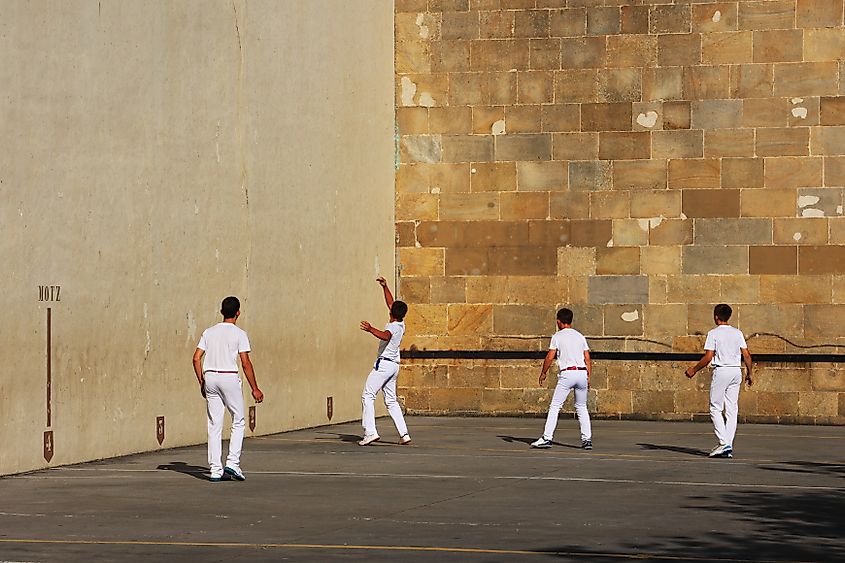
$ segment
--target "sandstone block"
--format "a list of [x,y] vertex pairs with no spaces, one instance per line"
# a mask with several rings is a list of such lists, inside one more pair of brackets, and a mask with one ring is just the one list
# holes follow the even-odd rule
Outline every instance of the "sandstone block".
[[505,192],[500,194],[500,215],[502,220],[545,219],[549,217],[549,192]]
[[797,247],[791,246],[751,246],[749,249],[749,274],[797,274]]
[[800,127],[803,126],[814,126],[819,125],[820,119],[820,97],[808,97],[806,98],[789,98],[790,110],[787,119],[787,125]]
[[535,38],[549,37],[550,25],[549,11],[545,10],[523,10],[515,12],[514,29],[514,36],[518,37]]
[[595,160],[590,161],[574,161],[569,163],[569,189],[575,191],[587,191],[608,190],[612,189],[612,181],[613,177],[612,168],[612,163]]
[[650,275],[679,274],[681,271],[681,247],[670,247],[648,246],[641,248],[641,273]]
[[400,281],[400,286],[397,293],[398,298],[406,301],[406,303],[430,303],[430,278],[426,277],[403,277]]
[[439,412],[472,413],[480,411],[482,392],[482,388],[448,388],[446,389],[432,389],[429,391],[430,395],[430,406],[431,412]]
[[571,238],[570,233],[570,221],[563,221],[543,220],[541,221],[529,221],[528,224],[529,239],[528,243],[532,245],[554,247],[562,246],[568,244]]
[[645,221],[633,219],[613,219],[613,236],[612,241],[614,246],[644,246],[648,244],[648,226]]
[[570,244],[573,246],[606,246],[612,237],[612,220],[597,219],[595,220],[575,220],[571,221],[571,233]]
[[684,413],[709,413],[709,391],[685,390],[683,391],[676,391],[673,395],[675,412]]
[[512,69],[525,70],[529,69],[529,41],[525,39],[504,39],[500,40],[487,40],[471,41],[470,46],[470,69],[476,71],[507,71]]
[[829,338],[833,335],[838,334],[841,329],[842,320],[842,316],[845,312],[845,306],[841,305],[813,304],[809,304],[804,307],[804,334],[808,337],[820,337]]
[[494,132],[497,122],[504,122],[505,117],[504,108],[500,106],[473,106],[471,109],[471,124],[472,132],[478,134],[494,134]]
[[819,368],[811,370],[811,378],[812,390],[817,391],[822,391],[842,393],[845,392],[845,370],[835,367],[828,368]]
[[535,134],[533,135],[502,135],[496,137],[495,148],[495,159],[499,161],[508,160],[520,161],[521,160],[551,160],[551,136],[548,134]]
[[649,10],[648,6],[637,6],[630,5],[621,7],[621,32],[624,34],[647,34],[649,22]]
[[811,127],[811,136],[810,140],[811,154],[816,155],[845,155],[845,126],[834,126],[824,127]]
[[494,333],[498,335],[546,335],[554,326],[555,312],[552,307],[546,306],[518,305],[493,305],[493,325]]
[[799,274],[804,275],[840,274],[845,273],[845,246],[837,246],[830,245],[826,246],[803,246],[798,248],[798,268]]
[[760,301],[760,285],[758,277],[754,276],[740,275],[733,275],[731,276],[722,276],[720,280],[721,284],[720,293],[720,301],[728,303],[754,303]]
[[396,121],[401,135],[417,135],[429,133],[428,118],[428,108],[420,107],[400,107],[396,109]]
[[468,163],[440,163],[428,166],[429,174],[429,188],[432,193],[464,193],[469,191],[470,185],[470,167]]
[[547,132],[553,132],[576,131],[580,130],[580,107],[576,104],[555,104],[553,105],[543,105],[541,109],[541,117],[542,131]]
[[598,158],[598,133],[559,133],[553,135],[553,160],[594,160]]
[[581,70],[563,70],[555,72],[555,101],[558,103],[584,102],[585,103],[598,101],[598,73],[596,69],[585,69]]
[[460,277],[432,277],[430,280],[430,303],[462,303],[466,302],[466,278]]
[[668,174],[668,188],[688,188],[715,189],[720,187],[721,183],[720,159],[674,159],[669,161]]
[[568,9],[554,10],[550,12],[550,34],[554,37],[569,37],[582,36],[586,34],[586,9],[582,7],[578,7]]
[[607,414],[631,413],[633,408],[632,393],[630,390],[609,390],[605,391],[596,391],[596,412]]
[[444,270],[444,253],[443,249],[433,248],[418,248],[408,247],[400,250],[399,255],[399,267],[403,276],[411,277],[418,276],[435,276],[442,275]]
[[798,414],[812,417],[814,418],[828,416],[836,416],[838,412],[838,394],[830,392],[801,392],[799,396]]
[[[743,331],[747,339],[756,332],[787,334],[796,337],[804,336],[804,314],[805,308],[800,305],[786,304],[763,304],[757,305],[745,304],[740,307],[734,307],[735,325]],[[773,330],[775,326],[777,330]]]
[[474,164],[470,170],[470,181],[471,191],[475,192],[490,191],[512,191],[517,189],[517,165],[513,162],[498,162],[494,163],[480,163]]
[[519,103],[524,104],[552,103],[554,95],[554,74],[550,71],[530,71],[518,73],[517,78],[517,95]]
[[686,274],[748,274],[748,247],[740,246],[708,247],[700,246],[685,246],[683,250],[682,260],[683,266],[682,271]]
[[841,54],[845,48],[845,34],[843,34],[841,29],[831,28],[826,29],[805,29],[805,44],[804,55],[806,61],[829,61],[841,58]]
[[644,332],[647,338],[670,338],[682,334],[686,334],[687,306],[684,304],[651,304],[645,306],[643,311],[644,323]]
[[732,64],[753,62],[753,32],[745,31],[743,32],[732,32],[706,33],[701,36],[701,62],[705,64]]
[[513,33],[516,12],[510,11],[497,10],[495,11],[482,11],[478,13],[479,19],[479,34],[482,39],[507,39],[512,37]]
[[767,188],[782,188],[811,187],[823,185],[823,159],[819,158],[784,157],[765,158],[764,175],[764,183]]
[[434,304],[415,304],[410,308],[407,317],[407,334],[411,336],[430,335],[434,336],[438,335],[445,334],[447,327],[446,305]]
[[705,131],[704,140],[704,156],[708,158],[715,157],[750,157],[754,155],[754,131],[750,129],[731,129],[729,130],[712,130]]
[[674,394],[669,392],[659,391],[637,390],[632,391],[633,411],[639,413],[674,413]]
[[702,100],[691,102],[691,126],[695,129],[728,129],[740,127],[742,123],[743,107],[741,100]]
[[484,76],[482,73],[474,72],[454,72],[449,74],[448,105],[456,106],[477,105],[484,103],[483,92],[482,88],[483,84],[482,80]]
[[757,395],[757,413],[765,415],[793,415],[798,412],[798,404],[799,394],[795,392],[773,393],[775,392],[759,392]]
[[589,194],[586,192],[552,192],[550,198],[550,216],[554,219],[585,219],[589,218]]
[[630,196],[629,192],[624,192],[613,191],[609,192],[594,192],[590,193],[590,200],[591,216],[598,218],[626,218],[629,216],[630,200]]
[[755,63],[784,62],[792,62],[801,61],[803,57],[803,32],[799,29],[776,29],[774,30],[758,30],[753,32],[753,58]]
[[[700,218],[695,220],[694,230],[695,234],[694,241],[696,245],[703,246],[748,245],[763,245],[772,243],[773,235],[773,224],[772,219],[766,218]],[[776,218],[775,224],[781,220]],[[776,239],[775,244],[779,244]]]
[[581,108],[581,117],[582,129],[585,131],[627,131],[631,130],[632,118],[632,107],[630,103],[603,103],[601,104],[583,104]]
[[681,212],[681,192],[673,190],[644,190],[632,192],[630,198],[630,217],[637,218],[678,217]]
[[397,246],[404,247],[412,247],[416,246],[416,242],[415,223],[412,221],[408,221],[404,222],[397,222],[395,230]]
[[797,0],[796,9],[796,23],[798,27],[811,28],[835,27],[843,25],[843,0]]
[[443,153],[442,157],[444,162],[484,162],[493,160],[493,141],[494,137],[491,135],[447,135],[442,137]]
[[642,101],[673,100],[680,100],[684,98],[684,86],[683,67],[658,67],[644,69],[643,80],[643,86]]
[[795,16],[795,3],[790,0],[774,0],[770,1],[755,1],[738,3],[738,28],[752,30],[759,29],[792,29]]
[[545,191],[566,190],[568,183],[568,168],[566,163],[554,161],[544,162],[532,161],[534,162],[518,162],[517,169],[518,186],[520,191]]
[[480,100],[473,103],[500,104],[511,104],[516,102],[516,92],[517,72],[491,72],[478,76],[477,84],[480,91],[476,92],[474,97]]
[[820,125],[845,125],[845,96],[837,96],[835,97],[822,97],[820,100]]
[[695,33],[688,33],[686,34],[674,34],[658,35],[657,46],[658,57],[657,58],[658,65],[664,67],[697,65],[701,62],[702,46],[701,34]]
[[692,100],[715,99],[724,99],[729,98],[730,88],[730,65],[704,66],[688,66],[683,68],[684,98]]
[[731,80],[730,89],[731,96],[735,98],[763,98],[773,96],[774,78],[774,66],[771,64],[739,64],[741,65],[732,66],[730,76]]
[[667,131],[655,131],[651,133],[652,137],[652,150],[651,155],[653,159],[695,158],[701,158],[703,155],[703,131],[699,130],[671,130]]
[[427,8],[427,0],[395,0],[395,12],[399,13],[402,12],[424,12]]
[[692,13],[690,5],[659,5],[650,7],[650,23],[649,32],[653,34],[672,34],[674,33],[683,34],[691,32],[691,19]]
[[789,100],[786,98],[750,98],[742,101],[742,125],[745,127],[782,127],[787,124],[789,113]]
[[616,160],[647,159],[651,157],[651,132],[605,132],[603,131],[599,133],[599,158],[607,160]]
[[679,219],[661,220],[650,226],[649,235],[649,245],[664,246],[684,245],[691,244],[693,240],[693,220]]
[[637,102],[641,100],[642,86],[642,70],[639,68],[622,68],[612,69],[603,69],[598,71],[598,99],[603,102]]
[[774,244],[805,245],[824,245],[828,243],[828,220],[823,218],[776,218],[774,221],[773,240]]
[[609,275],[640,274],[640,251],[639,247],[613,247],[609,248],[596,248],[596,274],[603,275]]
[[559,303],[568,301],[568,279],[555,276],[508,276],[506,283],[508,299],[507,304],[522,304],[545,305],[549,303]]
[[449,335],[465,335],[490,334],[492,330],[493,305],[467,304],[449,304],[447,311],[447,330]]
[[429,109],[429,126],[431,133],[440,134],[468,134],[472,132],[473,126],[473,112],[471,108],[467,107],[450,107],[433,107]]
[[722,188],[758,188],[764,186],[764,159],[760,158],[722,158],[721,185]]
[[587,10],[587,26],[586,30],[588,35],[614,35],[620,33],[621,27],[621,14],[619,9],[615,7],[592,7]]
[[636,34],[638,35],[612,35],[607,37],[607,50],[606,54],[608,67],[643,67],[656,66],[658,50],[658,39],[654,36]]
[[557,247],[538,247],[533,245],[526,247],[504,247],[492,248],[488,249],[489,269],[490,273],[502,275],[553,275],[556,270],[556,259]]
[[[505,107],[505,116],[506,128],[508,133],[535,133],[541,129],[541,106],[537,105],[516,105]],[[499,135],[496,139],[501,139],[507,137],[504,135]]]
[[692,30],[700,32],[714,32],[735,31],[737,28],[737,4],[734,2],[718,2],[692,6]]
[[414,163],[410,164],[401,164],[396,176],[396,188],[397,194],[425,193],[429,192],[429,175],[430,165],[425,163]]
[[400,144],[400,157],[402,163],[436,163],[441,161],[442,157],[442,141],[440,135],[409,135],[402,137]]
[[[572,310],[574,315],[573,325],[583,334],[587,336],[597,336],[603,334],[603,307],[596,305],[570,304],[566,306]],[[590,343],[588,337],[588,345],[593,346]]]
[[690,189],[683,190],[682,201],[683,213],[688,217],[702,218],[709,217],[739,217],[739,201],[740,191],[735,189],[704,190]]
[[614,190],[658,190],[665,189],[667,185],[667,165],[665,160],[622,160],[613,162],[612,169],[612,184]]
[[444,220],[474,220],[497,219],[499,215],[499,193],[481,192],[480,193],[460,194],[445,193],[440,195],[440,218]]
[[490,271],[488,260],[487,250],[483,248],[449,248],[445,255],[445,274],[451,276],[467,275],[472,276],[487,275]]
[[758,156],[804,156],[809,155],[809,137],[810,127],[790,127],[788,128],[761,128],[757,130],[756,143],[756,152]]
[[632,129],[635,131],[640,131],[659,130],[663,129],[663,102],[651,101],[653,102],[634,102],[632,105]]
[[[416,40],[414,41],[396,41],[395,46],[394,69],[397,74],[409,74],[426,73],[431,72],[432,68],[431,53],[431,45],[429,41]],[[403,105],[414,105],[412,101]]]
[[424,193],[420,194],[416,193],[398,195],[396,199],[396,221],[429,220],[437,219],[438,215],[438,206],[439,200],[437,195]]
[[837,62],[796,62],[794,63],[775,63],[774,68],[774,95],[779,96],[788,96],[835,95],[838,91],[836,79],[838,73]]
[[641,336],[643,333],[643,324],[642,305],[604,305],[604,331],[605,335],[614,336]]
[[592,275],[596,273],[596,253],[597,249],[593,247],[560,247],[558,250],[558,276],[573,276]]
[[509,298],[507,288],[507,278],[503,276],[484,276],[482,277],[470,277],[466,278],[467,303],[507,303]]
[[575,38],[565,38],[561,40],[561,68],[566,69],[573,69],[596,68],[601,67],[604,62],[606,51],[606,42],[604,37],[579,37]]
[[815,303],[830,303],[832,295],[832,281],[831,276],[794,276],[765,275],[760,278],[760,300],[767,303],[796,303],[800,304]]
[[691,125],[691,111],[690,102],[665,102],[663,105],[663,129],[689,129]]
[[631,275],[623,275],[619,276],[590,276],[588,284],[589,303],[600,304],[625,304],[648,303],[648,280],[647,276]]
[[441,25],[441,38],[445,40],[476,39],[479,37],[479,18],[477,12],[448,12],[442,14]]
[[430,47],[431,71],[437,73],[443,73],[466,72],[470,71],[470,41],[432,41]]

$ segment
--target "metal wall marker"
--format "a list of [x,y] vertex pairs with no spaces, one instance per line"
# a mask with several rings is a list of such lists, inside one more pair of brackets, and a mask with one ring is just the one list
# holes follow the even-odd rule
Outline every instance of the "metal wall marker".
[[254,406],[250,406],[249,409],[249,425],[250,431],[254,431],[256,426],[256,407]]
[[159,445],[162,445],[165,438],[165,416],[158,416],[156,419],[156,435]]
[[44,458],[48,463],[52,460],[54,453],[54,445],[53,430],[48,430],[44,432],[43,441],[43,454]]

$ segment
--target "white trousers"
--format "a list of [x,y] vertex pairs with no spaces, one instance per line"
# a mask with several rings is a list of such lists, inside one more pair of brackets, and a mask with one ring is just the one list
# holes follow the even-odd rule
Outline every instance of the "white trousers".
[[237,374],[220,374],[212,372],[206,372],[204,376],[207,405],[208,427],[208,461],[212,478],[222,476],[223,468],[221,464],[222,446],[222,432],[225,410],[228,410],[232,418],[232,428],[226,465],[235,469],[239,469],[245,424],[244,413],[244,403],[241,379]]
[[362,403],[363,409],[362,420],[365,436],[371,436],[377,434],[375,419],[375,399],[380,389],[383,394],[384,402],[400,436],[408,434],[407,427],[399,404],[396,397],[396,389],[399,367],[398,363],[385,360],[380,360],[369,374],[365,384],[362,396]]
[[552,441],[557,424],[559,413],[571,390],[574,389],[575,397],[575,408],[579,422],[582,441],[591,439],[591,426],[589,414],[587,408],[588,384],[586,370],[562,370],[559,375],[557,384],[551,401],[543,435],[544,439]]
[[713,369],[710,391],[710,412],[715,434],[720,445],[733,444],[737,426],[738,401],[742,380],[742,372],[740,367],[721,367]]

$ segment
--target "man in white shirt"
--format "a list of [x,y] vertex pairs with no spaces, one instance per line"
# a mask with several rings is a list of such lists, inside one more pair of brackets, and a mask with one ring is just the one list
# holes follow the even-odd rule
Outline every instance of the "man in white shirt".
[[[193,366],[203,396],[207,401],[208,433],[208,455],[211,482],[220,482],[225,476],[242,482],[246,478],[240,468],[240,459],[245,425],[242,386],[237,364],[239,358],[256,403],[262,402],[264,395],[257,385],[253,366],[249,357],[250,346],[247,334],[235,325],[240,314],[240,301],[231,295],[222,301],[221,311],[224,321],[204,330],[193,356]],[[225,468],[221,464],[224,409],[228,409],[232,418],[232,428],[227,459]]]
[[579,423],[582,443],[581,447],[586,450],[593,450],[590,419],[587,407],[587,400],[591,367],[591,360],[586,339],[580,332],[572,328],[573,312],[565,307],[557,312],[556,325],[559,330],[552,337],[548,353],[545,357],[538,384],[543,385],[548,371],[556,357],[559,365],[558,380],[550,405],[542,438],[541,437],[530,445],[535,448],[550,448],[558,420],[559,413],[570,391],[574,388],[575,396],[575,407]]
[[378,330],[365,320],[360,323],[361,330],[368,332],[380,340],[376,362],[366,381],[362,396],[363,413],[362,418],[364,433],[363,439],[358,442],[360,446],[366,446],[381,439],[376,430],[375,415],[375,398],[378,392],[382,391],[385,404],[400,436],[399,443],[403,445],[410,444],[411,440],[401,409],[396,397],[397,378],[400,365],[400,343],[405,331],[404,318],[408,310],[407,303],[394,299],[383,276],[376,279],[382,287],[385,301],[390,312],[389,322],[383,330]]
[[686,377],[691,378],[700,370],[712,362],[713,370],[710,391],[710,412],[719,444],[710,452],[709,457],[733,457],[733,443],[737,426],[738,401],[742,379],[741,362],[745,364],[747,372],[745,379],[749,386],[753,385],[752,372],[752,360],[742,331],[727,324],[733,312],[728,304],[717,304],[714,309],[714,320],[717,326],[708,332],[704,347],[705,353],[699,362],[685,371]]

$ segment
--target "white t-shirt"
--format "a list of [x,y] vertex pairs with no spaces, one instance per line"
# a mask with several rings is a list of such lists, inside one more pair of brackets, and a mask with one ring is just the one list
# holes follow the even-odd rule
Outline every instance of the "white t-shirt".
[[250,352],[250,345],[247,333],[232,323],[221,322],[203,331],[197,347],[205,352],[203,360],[203,372],[238,372],[237,358],[240,352]]
[[589,348],[585,337],[579,332],[572,328],[564,328],[555,333],[552,337],[549,348],[557,350],[557,358],[560,371],[572,366],[586,368],[584,354]]
[[405,331],[405,326],[403,321],[394,321],[385,325],[384,330],[390,332],[392,337],[387,341],[379,341],[378,357],[382,357],[398,363],[400,360],[400,343]]
[[714,355],[711,363],[712,367],[740,367],[742,358],[740,348],[748,348],[743,333],[738,329],[729,325],[719,325],[709,331],[706,338],[704,349],[714,351]]

